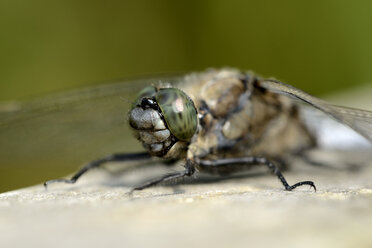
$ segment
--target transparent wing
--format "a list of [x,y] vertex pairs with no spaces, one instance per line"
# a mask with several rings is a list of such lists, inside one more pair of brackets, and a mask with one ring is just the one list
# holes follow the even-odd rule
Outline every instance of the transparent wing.
[[8,104],[0,106],[0,168],[19,168],[23,168],[44,168],[50,170],[54,168],[61,171],[61,168],[77,168],[84,163],[111,153],[120,152],[130,152],[143,150],[132,136],[127,121],[127,114],[131,104],[140,89],[145,86],[162,82],[176,82],[178,77],[143,79],[130,82],[125,82],[106,85],[54,95],[28,102]]
[[370,111],[364,110],[345,107],[333,105],[310,95],[292,86],[273,80],[266,80],[259,83],[259,87],[260,86],[270,91],[275,93],[287,95],[298,100],[305,102],[327,114],[331,116],[338,121],[349,126],[351,128],[363,136],[371,142],[372,142],[372,112]]

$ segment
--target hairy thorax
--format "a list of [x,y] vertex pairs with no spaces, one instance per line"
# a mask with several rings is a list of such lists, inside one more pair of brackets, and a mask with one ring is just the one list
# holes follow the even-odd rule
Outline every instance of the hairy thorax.
[[285,153],[291,153],[314,145],[314,140],[300,119],[297,107],[286,97],[268,92],[259,87],[260,79],[253,76],[242,74],[233,70],[220,70],[189,76],[186,80],[184,90],[193,99],[199,114],[199,128],[188,148],[187,156],[210,159],[253,155],[258,156],[279,157]]

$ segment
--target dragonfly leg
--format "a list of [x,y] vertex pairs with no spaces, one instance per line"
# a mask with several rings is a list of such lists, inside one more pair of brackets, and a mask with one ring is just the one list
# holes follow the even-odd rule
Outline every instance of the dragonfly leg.
[[151,187],[163,182],[174,180],[180,178],[182,178],[186,176],[190,176],[194,174],[195,170],[195,168],[191,161],[186,161],[185,170],[177,172],[167,174],[161,177],[147,182],[142,185],[136,187],[132,189],[129,193],[132,193],[133,191],[140,190]]
[[84,166],[76,173],[69,179],[55,179],[44,182],[44,186],[46,189],[48,185],[54,183],[60,182],[72,184],[76,182],[80,177],[88,171],[94,168],[96,168],[108,162],[119,162],[132,161],[148,159],[151,157],[148,153],[135,153],[131,154],[113,154],[93,161],[89,163]]
[[296,183],[290,186],[287,181],[277,166],[272,162],[268,159],[264,157],[258,157],[252,156],[250,157],[235,158],[231,158],[212,160],[201,160],[197,161],[199,166],[202,168],[219,167],[229,166],[254,165],[260,164],[265,165],[275,174],[282,183],[286,190],[291,191],[299,186],[306,185],[310,186],[316,191],[315,184],[311,181],[303,181]]

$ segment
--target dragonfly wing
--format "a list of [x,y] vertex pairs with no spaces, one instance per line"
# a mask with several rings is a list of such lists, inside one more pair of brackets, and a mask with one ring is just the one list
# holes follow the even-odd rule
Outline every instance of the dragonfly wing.
[[166,80],[168,83],[176,78],[162,79],[152,79],[150,80],[140,80],[106,85],[49,96],[41,99],[22,103],[4,105],[0,110],[0,158],[1,166],[12,167],[34,166],[59,168],[64,167],[75,168],[84,163],[108,154],[119,152],[130,152],[141,150],[140,146],[132,136],[130,129],[127,123],[127,114],[134,99],[141,88],[147,85],[156,84],[160,81]]
[[346,125],[338,121],[334,118],[330,118],[329,115],[310,106],[301,105],[300,108],[301,109],[300,114],[301,118],[314,136],[316,138],[318,146],[322,148],[335,150],[349,150],[368,149],[372,148],[372,143],[357,132]]
[[259,81],[259,86],[265,89],[275,93],[287,95],[293,98],[309,104],[313,107],[320,110],[335,119],[339,122],[348,126],[364,137],[372,143],[372,112],[365,110],[351,108],[334,105],[315,97],[308,94],[301,90],[294,87],[275,80],[265,80],[260,82]]

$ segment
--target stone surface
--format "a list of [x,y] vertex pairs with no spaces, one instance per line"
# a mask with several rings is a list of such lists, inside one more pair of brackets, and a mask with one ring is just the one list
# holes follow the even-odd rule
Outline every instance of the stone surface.
[[[313,180],[318,188],[317,193],[305,186],[292,192],[284,191],[277,179],[259,168],[243,176],[220,178],[199,175],[195,178],[182,181],[170,186],[163,185],[128,195],[129,186],[174,168],[143,168],[138,171],[123,172],[111,170],[117,166],[113,165],[107,170],[96,170],[89,173],[74,185],[54,184],[46,190],[40,185],[33,187],[0,194],[0,247],[163,247],[167,246],[182,247],[198,246],[219,247],[273,247],[278,245],[288,247],[372,247],[372,166],[354,167],[347,169],[329,168],[306,165],[300,161],[295,161],[296,166],[285,174],[289,182],[304,180]],[[346,156],[352,160],[350,154]]]

